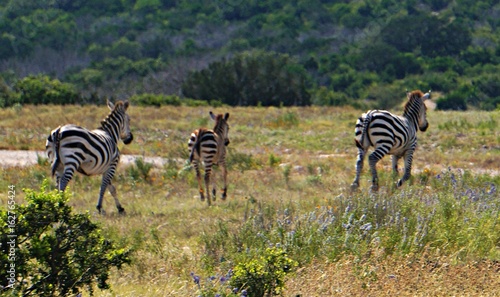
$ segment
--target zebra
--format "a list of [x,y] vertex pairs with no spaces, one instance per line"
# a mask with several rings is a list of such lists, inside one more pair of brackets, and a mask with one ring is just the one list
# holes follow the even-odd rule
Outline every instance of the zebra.
[[355,143],[358,149],[358,153],[356,165],[356,176],[350,188],[354,190],[359,187],[359,180],[363,165],[364,158],[367,151],[370,146],[374,146],[374,152],[370,154],[368,158],[372,176],[372,182],[371,191],[378,191],[379,186],[376,165],[378,161],[388,154],[392,155],[392,167],[394,175],[397,176],[399,159],[404,157],[404,176],[396,182],[399,188],[411,175],[411,169],[413,154],[417,146],[417,130],[426,131],[429,125],[426,118],[426,108],[424,101],[430,98],[431,91],[425,94],[419,90],[415,90],[407,93],[408,102],[404,106],[404,111],[402,116],[395,115],[385,110],[371,110],[363,114],[357,121],[355,128]]
[[[205,174],[204,176],[206,191],[208,205],[211,206],[211,201],[209,189],[211,173],[213,164],[220,166],[222,173],[224,183],[224,187],[222,191],[222,199],[225,200],[227,196],[227,186],[226,151],[226,147],[230,142],[228,137],[229,127],[227,121],[229,117],[229,113],[215,115],[212,111],[209,111],[210,117],[216,122],[213,130],[202,128],[193,131],[188,142],[188,146],[190,154],[189,159],[189,164],[193,163],[196,173],[201,201],[205,200],[199,167],[201,162],[203,162]],[[215,179],[213,179],[213,188],[212,192],[214,202],[216,199]]]
[[114,104],[108,101],[107,104],[111,111],[107,117],[101,122],[101,127],[94,130],[88,130],[79,126],[70,124],[64,125],[52,130],[46,141],[46,152],[48,157],[51,162],[51,170],[52,176],[56,175],[56,183],[58,190],[65,191],[66,187],[76,171],[87,176],[96,175],[103,175],[96,209],[101,213],[103,196],[107,188],[114,199],[119,213],[123,213],[124,209],[118,200],[116,190],[111,181],[114,176],[120,157],[120,153],[118,149],[118,142],[121,138],[125,144],[129,144],[133,139],[133,135],[130,130],[130,117],[126,112],[129,106],[129,101],[119,101]]

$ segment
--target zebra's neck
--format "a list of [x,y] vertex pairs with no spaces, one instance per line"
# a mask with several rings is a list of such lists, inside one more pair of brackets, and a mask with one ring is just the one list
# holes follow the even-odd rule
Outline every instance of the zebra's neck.
[[222,124],[223,123],[217,123],[214,128],[213,130],[219,137],[219,141],[223,141],[224,133],[224,128]]
[[101,129],[105,131],[113,138],[115,142],[119,142],[118,141],[120,137],[119,135],[120,125],[119,119],[121,118],[114,112],[110,114],[101,122]]
[[418,129],[418,114],[420,109],[420,105],[418,101],[416,100],[412,100],[405,108],[403,115],[403,117],[407,118],[411,126],[411,127],[415,128],[415,131],[419,130]]

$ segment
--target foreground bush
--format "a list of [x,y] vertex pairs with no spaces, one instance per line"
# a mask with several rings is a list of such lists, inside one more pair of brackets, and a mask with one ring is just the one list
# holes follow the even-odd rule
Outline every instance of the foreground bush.
[[56,191],[48,192],[46,181],[39,192],[25,189],[27,203],[13,207],[0,210],[0,238],[1,242],[0,265],[0,277],[4,292],[8,292],[12,296],[65,296],[80,293],[82,288],[87,288],[92,295],[94,285],[101,289],[109,289],[108,279],[110,268],[115,267],[120,269],[122,265],[130,263],[129,255],[130,251],[118,248],[111,242],[104,238],[98,225],[92,222],[88,214],[73,214],[72,209],[67,203],[68,199],[65,194]]

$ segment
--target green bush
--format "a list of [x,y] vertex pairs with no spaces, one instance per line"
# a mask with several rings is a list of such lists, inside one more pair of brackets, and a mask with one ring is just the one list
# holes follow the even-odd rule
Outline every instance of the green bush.
[[168,105],[177,106],[181,106],[181,100],[178,96],[174,95],[153,94],[146,93],[142,94],[134,95],[129,99],[133,105],[146,106],[156,106],[158,107]]
[[1,285],[8,290],[11,296],[61,296],[74,295],[80,292],[85,287],[92,295],[94,285],[101,289],[109,289],[109,270],[113,267],[120,269],[123,265],[130,263],[130,250],[117,248],[114,243],[104,238],[98,225],[92,222],[88,214],[74,214],[71,207],[67,203],[69,198],[62,192],[55,191],[47,192],[48,183],[45,179],[39,193],[32,190],[25,190],[27,203],[20,205],[11,204],[0,211],[0,239],[2,243],[0,257],[0,273]]
[[447,96],[439,99],[437,100],[437,104],[436,108],[439,110],[467,110],[467,104],[466,95],[460,92],[453,92]]
[[23,104],[71,104],[78,103],[81,99],[79,95],[72,84],[62,82],[56,79],[52,79],[48,76],[44,75],[39,75],[35,76],[28,76],[16,82],[13,89],[18,93],[18,103]]
[[280,295],[283,291],[285,287],[285,277],[290,273],[298,266],[297,262],[289,257],[283,249],[276,247],[268,248],[261,255],[239,263],[233,268],[233,275],[230,280],[230,284],[241,291],[245,290],[248,296],[260,297],[274,295]]

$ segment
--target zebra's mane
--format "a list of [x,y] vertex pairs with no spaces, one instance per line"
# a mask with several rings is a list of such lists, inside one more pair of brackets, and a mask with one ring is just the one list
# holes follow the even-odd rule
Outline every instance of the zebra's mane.
[[405,103],[404,108],[404,109],[405,114],[408,110],[411,104],[416,100],[421,100],[421,99],[424,95],[422,91],[418,90],[415,90],[411,92],[409,96],[409,100]]
[[114,108],[106,117],[106,118],[101,121],[101,129],[104,129],[109,120],[109,119],[113,114],[121,109],[122,111],[124,108],[124,104],[126,104],[122,101],[118,101],[114,104]]

